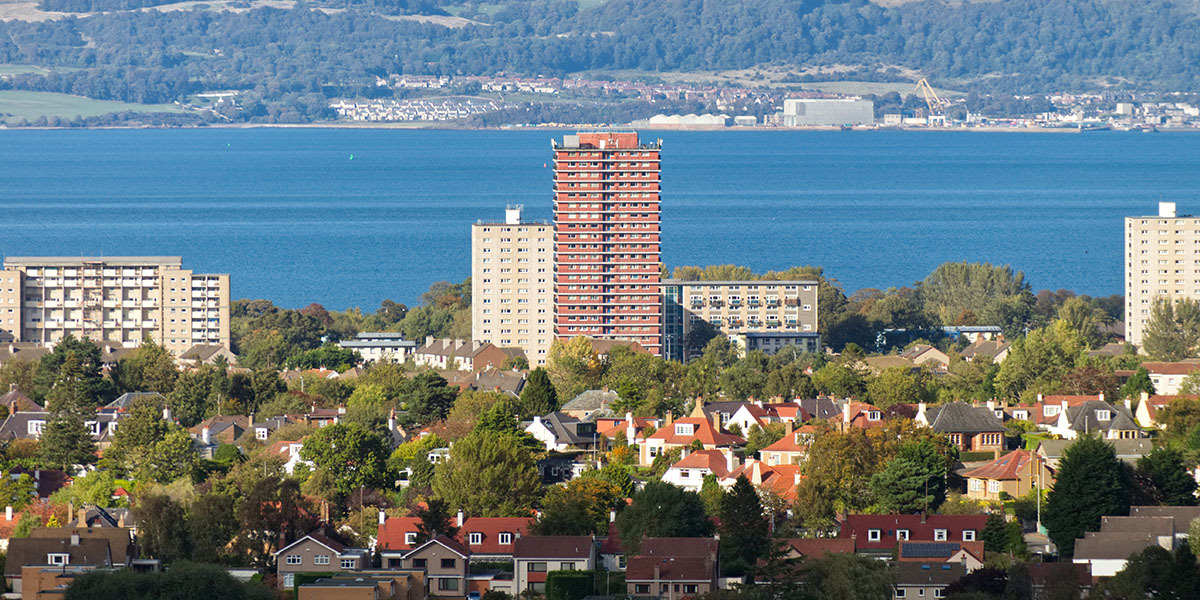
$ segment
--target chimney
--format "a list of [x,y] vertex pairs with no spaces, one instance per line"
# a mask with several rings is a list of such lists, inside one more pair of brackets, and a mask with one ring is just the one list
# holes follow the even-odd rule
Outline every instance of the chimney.
[[843,423],[850,424],[850,403],[848,400],[843,406]]
[[715,430],[719,432],[721,429],[721,416],[719,412],[714,411],[712,415],[712,423]]
[[12,391],[16,391],[17,387],[17,384],[15,383],[10,383],[9,387],[9,391],[12,392]]
[[77,526],[83,527],[87,525],[86,513],[86,509],[81,506],[78,510]]
[[996,403],[994,399],[989,399],[986,403],[987,408],[990,410],[994,411],[996,406]]
[[690,448],[686,446],[680,448],[681,452],[680,457],[682,459],[687,457],[689,453]]
[[1149,396],[1148,392],[1144,391],[1140,392],[1140,403],[1144,403],[1148,402]]
[[541,423],[541,417],[537,415],[534,415],[532,421],[533,425],[540,425]]
[[210,445],[211,443],[210,435],[210,431],[209,427],[205,426],[202,430],[201,437],[203,445]]
[[669,426],[673,424],[674,419],[672,411],[668,410],[665,414],[665,426]]
[[389,432],[392,432],[396,430],[396,420],[395,409],[393,408],[389,411],[388,428]]
[[1098,395],[1098,400],[1102,402],[1105,401],[1105,396],[1103,392],[1100,392]]
[[5,521],[12,521],[13,517],[13,508],[11,505],[7,505],[5,512]]
[[726,454],[726,462],[727,472],[733,472],[737,466],[735,457],[731,448]]
[[457,511],[457,515],[456,519],[457,527],[462,527],[464,523],[464,514],[462,510]]
[[1041,404],[1043,401],[1043,394],[1039,393],[1038,395],[1037,393],[1037,403]]
[[169,406],[164,406],[162,413],[163,415],[163,420],[170,422],[172,420],[171,415],[171,410]]
[[75,547],[79,546],[80,542],[80,537],[77,532],[73,532],[70,537],[71,546]]
[[378,514],[378,523],[381,527],[385,525],[387,516],[385,511],[381,509]]
[[615,522],[616,515],[616,511],[614,510],[610,510],[609,515],[609,522],[611,523]]
[[793,421],[784,421],[785,433],[785,437],[792,435],[793,431]]
[[753,404],[762,409],[763,403],[762,401],[758,399],[753,399]]
[[1124,400],[1124,405],[1127,411],[1131,412],[1132,414],[1132,402],[1131,398],[1127,397]]
[[918,402],[918,409],[916,417],[924,418],[922,417],[926,412],[926,402]]

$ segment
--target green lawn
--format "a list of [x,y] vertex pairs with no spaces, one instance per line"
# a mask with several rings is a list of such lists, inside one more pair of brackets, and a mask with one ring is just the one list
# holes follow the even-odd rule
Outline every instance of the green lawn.
[[169,104],[147,105],[91,99],[77,96],[46,92],[16,91],[0,91],[0,121],[18,121],[23,118],[31,122],[41,116],[73,119],[77,116],[84,117],[98,116],[115,112],[132,111],[149,113],[156,112],[184,112],[179,106]]

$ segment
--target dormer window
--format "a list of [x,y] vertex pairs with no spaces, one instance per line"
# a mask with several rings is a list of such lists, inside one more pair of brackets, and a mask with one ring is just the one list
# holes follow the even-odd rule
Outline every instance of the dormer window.
[[93,437],[98,437],[101,433],[101,423],[90,421],[85,423],[86,426]]
[[482,543],[482,532],[470,532],[468,535],[468,540],[470,545],[478,545]]
[[976,531],[972,529],[965,529],[962,533],[962,540],[965,542],[974,542],[976,539]]
[[67,553],[51,553],[47,555],[47,564],[51,565],[60,566],[68,565],[70,560],[70,555]]
[[1014,418],[1020,420],[1028,420],[1029,416],[1028,412],[1024,410],[1014,411]]
[[417,532],[405,532],[405,544],[410,546],[416,543],[417,537]]
[[1102,421],[1110,421],[1112,417],[1110,410],[1096,410],[1096,416],[1097,420]]
[[1043,415],[1047,417],[1054,416],[1059,414],[1061,407],[1056,405],[1048,405],[1043,407]]
[[504,545],[512,544],[513,538],[513,534],[509,532],[503,532],[498,535],[498,540],[499,544]]
[[264,427],[259,427],[261,428],[256,428],[256,438],[259,440],[267,440],[269,435],[268,429]]
[[675,434],[683,436],[689,436],[693,434],[692,424],[677,423],[675,426]]
[[880,541],[881,537],[881,529],[868,529],[868,541],[875,542]]
[[42,434],[45,423],[45,421],[39,420],[32,420],[27,423],[27,433],[32,436],[38,437]]
[[898,540],[903,541],[908,541],[909,539],[910,533],[908,529],[898,529],[896,533]]
[[947,541],[947,529],[934,529],[934,541]]
[[880,411],[867,411],[867,417],[868,421],[879,421],[882,416]]
[[1003,419],[1004,415],[1004,411],[1002,410],[995,410],[994,413],[997,419]]

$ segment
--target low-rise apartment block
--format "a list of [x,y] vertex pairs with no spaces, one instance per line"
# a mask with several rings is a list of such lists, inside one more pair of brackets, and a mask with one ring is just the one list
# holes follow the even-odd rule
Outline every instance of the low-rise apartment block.
[[796,345],[807,351],[819,351],[817,280],[767,281],[686,281],[671,279],[662,283],[665,331],[664,356],[684,362],[702,350],[687,348],[688,335],[702,322],[707,322],[736,344],[742,352],[758,349],[771,354],[788,345]]
[[544,222],[522,221],[522,205],[512,205],[506,208],[506,220],[502,223],[478,222],[472,226],[472,339],[502,347],[520,347],[532,366],[544,365],[553,339],[553,226]]
[[230,346],[230,287],[228,275],[197,274],[182,268],[181,257],[10,257],[5,260],[0,276],[0,336],[8,341],[54,344],[67,335],[135,347],[148,336],[178,356],[198,344]]

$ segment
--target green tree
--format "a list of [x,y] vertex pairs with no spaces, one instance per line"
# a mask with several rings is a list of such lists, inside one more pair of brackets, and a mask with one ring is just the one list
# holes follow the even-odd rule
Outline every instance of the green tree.
[[96,459],[96,444],[85,422],[87,415],[95,413],[92,398],[87,388],[87,377],[74,351],[68,351],[61,364],[59,376],[47,396],[51,418],[44,426],[39,445],[40,460],[46,465],[68,471],[72,465],[93,463]]
[[744,476],[739,476],[734,484],[721,500],[720,520],[721,524],[720,562],[724,575],[739,576],[753,571],[759,559],[765,557],[769,548],[769,524],[766,518],[756,490]]
[[1066,300],[1058,309],[1058,318],[1082,340],[1087,347],[1094,348],[1103,344],[1104,338],[1101,329],[1110,318],[1103,310],[1092,305],[1082,297],[1075,296]]
[[64,596],[68,600],[155,600],[168,598],[181,600],[188,599],[227,600],[269,600],[275,597],[261,582],[255,581],[244,583],[237,581],[225,568],[218,565],[177,561],[164,571],[140,572],[129,569],[89,571],[78,576],[66,590]]
[[184,508],[181,504],[169,496],[161,494],[149,494],[142,496],[134,506],[134,512],[138,520],[138,540],[143,556],[157,558],[168,563],[175,560],[186,558],[190,552]]
[[880,505],[886,512],[898,512],[907,514],[936,511],[945,499],[947,470],[945,458],[930,441],[908,441],[901,445],[897,456],[888,462],[884,469],[871,477],[871,486]]
[[812,382],[818,392],[844,398],[861,396],[866,388],[863,374],[856,368],[848,364],[830,363],[815,371],[812,377]]
[[553,342],[547,357],[546,371],[557,392],[557,397],[567,402],[583,391],[599,387],[603,366],[597,357],[589,338],[578,336],[565,341],[557,340]]
[[132,472],[145,458],[146,454],[152,450],[156,444],[162,440],[170,429],[170,423],[163,419],[163,399],[156,397],[137,397],[128,409],[128,417],[122,419],[111,444],[105,453],[105,458],[124,472]]
[[481,432],[475,432],[456,442],[451,448],[449,460],[437,466],[433,482],[433,491],[437,497],[473,516],[506,517],[527,515],[540,496],[541,482],[533,455],[510,437]]
[[990,513],[987,518],[985,526],[980,535],[984,545],[985,552],[1001,553],[1006,551],[1008,546],[1007,526],[1008,524],[1003,515],[996,513]]
[[539,367],[531,371],[521,392],[519,406],[522,417],[527,418],[536,415],[541,416],[557,410],[559,403],[556,390],[552,384],[548,372],[543,368]]
[[699,494],[704,504],[706,512],[710,517],[719,517],[725,492],[718,482],[715,474],[709,473],[704,476]]
[[917,375],[912,374],[910,368],[904,367],[893,367],[884,370],[876,377],[869,380],[866,386],[867,398],[872,405],[885,410],[897,404],[914,404],[928,399],[925,385],[920,380]]
[[147,336],[140,346],[126,357],[118,361],[111,374],[120,392],[152,391],[166,394],[172,391],[179,373],[172,356],[169,351],[155,342],[151,337]]
[[239,528],[235,515],[235,503],[233,498],[226,493],[211,492],[197,496],[187,509],[187,537],[191,546],[192,557],[197,560],[209,562],[220,559],[228,554],[228,549]]
[[553,486],[547,492],[543,501],[543,510],[533,528],[535,535],[607,535],[610,512],[623,506],[625,498],[617,486],[597,477],[572,479],[564,485]]
[[828,433],[818,436],[810,448],[805,469],[806,476],[797,488],[798,499],[796,505],[798,516],[810,526],[827,525],[836,513],[861,512],[873,503],[871,480],[879,460],[876,447],[862,430],[854,430],[846,433]]
[[46,398],[47,392],[57,385],[62,377],[62,368],[68,356],[72,356],[76,364],[71,368],[74,375],[81,384],[77,390],[73,385],[71,390],[72,401],[88,404],[93,407],[102,401],[106,402],[116,397],[116,387],[111,380],[104,377],[102,373],[103,364],[100,348],[89,339],[80,339],[67,335],[57,343],[51,352],[41,358],[34,380],[33,398],[40,401],[45,399],[47,405],[54,403]]
[[1127,379],[1120,389],[1119,394],[1122,398],[1128,398],[1139,399],[1142,392],[1152,396],[1156,393],[1147,369],[1139,365],[1134,374]]
[[892,567],[885,562],[852,554],[826,554],[824,557],[805,561],[801,567],[801,580],[808,592],[807,596],[813,600],[883,600],[892,597],[895,574]]
[[417,375],[407,381],[401,396],[402,401],[407,410],[408,419],[415,424],[426,425],[446,418],[450,411],[457,396],[457,390],[448,386],[447,381],[434,371],[430,370]]
[[1084,352],[1083,343],[1063,321],[1056,321],[1045,328],[1032,331],[1024,338],[1018,339],[1012,346],[995,379],[997,390],[1009,397],[1016,397],[1024,393],[1051,393],[1061,386],[1063,379],[1080,361]]
[[784,399],[809,398],[816,396],[816,389],[810,378],[798,364],[790,363],[768,372],[763,394],[766,397],[779,397]]
[[592,477],[600,479],[614,485],[618,490],[622,498],[631,498],[636,488],[627,466],[614,463],[607,463],[602,468],[585,471],[582,477]]
[[1128,515],[1132,487],[1127,467],[1117,459],[1113,446],[1097,438],[1085,436],[1069,446],[1064,453],[1054,485],[1047,497],[1042,520],[1062,556],[1069,557],[1073,555],[1075,539],[1083,537],[1084,532],[1097,530],[1103,515]]
[[1138,460],[1135,472],[1135,477],[1142,502],[1151,504],[1177,506],[1197,506],[1196,490],[1197,486],[1196,481],[1189,473],[1184,463],[1182,454],[1177,451],[1163,447],[1159,447]]
[[199,465],[199,457],[194,447],[192,438],[185,429],[173,425],[163,437],[150,448],[148,452],[141,454],[142,459],[133,472],[138,481],[157,482],[168,482],[185,477],[190,478],[195,475]]
[[339,423],[320,428],[305,441],[301,451],[301,457],[313,463],[317,469],[323,470],[333,478],[337,492],[343,496],[364,488],[382,488],[389,485],[390,473],[387,467],[387,460],[391,453],[388,443],[380,436],[367,430],[360,425]]
[[751,427],[750,431],[746,437],[747,444],[744,450],[746,456],[755,456],[762,449],[771,445],[783,438],[785,431],[785,427],[783,423],[769,423],[764,427],[755,425]]
[[1129,558],[1121,572],[1099,584],[1092,592],[1096,597],[1129,600],[1147,598],[1164,598],[1181,599],[1194,597],[1200,586],[1200,569],[1189,545],[1183,543],[1173,553],[1154,544]]
[[412,513],[418,518],[417,531],[417,544],[423,543],[439,535],[454,538],[457,534],[459,529],[455,524],[447,503],[437,498],[431,498],[426,501],[424,506],[420,506]]
[[70,486],[62,487],[50,497],[50,503],[57,505],[64,505],[69,503],[79,506],[86,504],[94,504],[103,508],[113,507],[118,503],[112,498],[117,487],[117,483],[112,471],[107,469],[97,469],[88,472],[85,476],[75,478]]
[[707,537],[713,534],[713,525],[706,515],[703,503],[698,495],[662,481],[652,480],[633,496],[631,504],[617,515],[616,526],[627,554],[637,555],[642,537]]
[[0,477],[0,502],[18,511],[28,506],[35,496],[34,479],[29,475],[23,473],[14,478],[10,472],[1,472]]
[[1173,301],[1166,299],[1157,300],[1153,305],[1143,333],[1143,349],[1150,355],[1159,360],[1174,362],[1190,357],[1196,356],[1200,342],[1200,301],[1184,298]]

